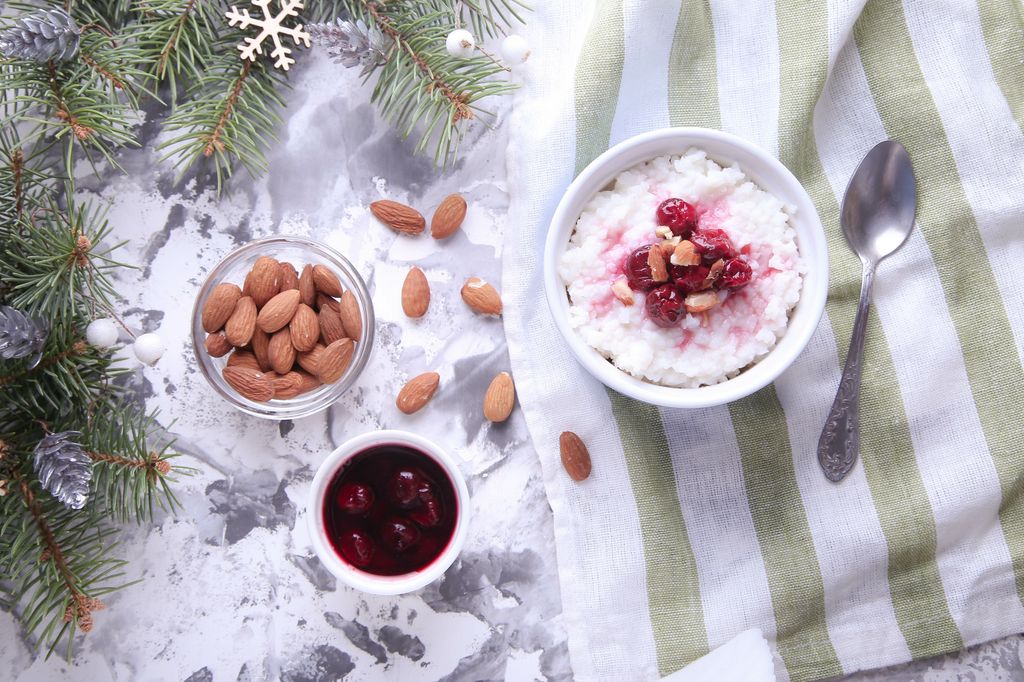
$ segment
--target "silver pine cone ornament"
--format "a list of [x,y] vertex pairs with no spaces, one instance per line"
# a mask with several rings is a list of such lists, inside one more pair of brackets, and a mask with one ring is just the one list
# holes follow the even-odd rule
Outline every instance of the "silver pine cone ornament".
[[74,439],[82,434],[76,431],[66,431],[46,435],[34,448],[33,466],[41,485],[68,508],[75,510],[81,509],[86,505],[92,474],[92,460]]
[[26,59],[44,63],[50,60],[65,61],[74,57],[77,53],[79,46],[80,30],[71,17],[63,9],[55,8],[49,10],[37,12],[17,20],[14,25],[0,33],[0,51],[5,57]]
[[15,308],[0,304],[0,359],[13,359],[34,356],[29,365],[35,367],[41,357],[42,350],[47,340],[49,331],[48,326],[44,320],[27,315]]
[[315,43],[325,46],[336,62],[348,67],[362,66],[362,75],[367,75],[375,68],[385,63],[393,42],[392,38],[384,34],[375,26],[369,27],[361,20],[354,23],[346,20],[336,19],[335,21],[308,25],[307,29]]

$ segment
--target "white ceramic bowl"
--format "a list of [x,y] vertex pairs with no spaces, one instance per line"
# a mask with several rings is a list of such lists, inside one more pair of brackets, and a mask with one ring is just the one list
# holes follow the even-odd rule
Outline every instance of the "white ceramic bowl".
[[[772,382],[793,362],[809,341],[823,313],[828,289],[828,261],[824,231],[813,202],[799,182],[778,160],[759,147],[734,135],[711,129],[679,127],[656,130],[630,138],[608,150],[588,165],[570,185],[556,208],[545,245],[544,272],[546,294],[555,322],[576,358],[593,376],[617,392],[650,404],[679,408],[695,408],[719,405],[743,398]],[[718,384],[693,388],[673,388],[645,382],[619,369],[586,343],[568,324],[569,302],[565,285],[558,273],[557,266],[583,208],[596,193],[606,188],[620,172],[645,161],[668,154],[680,154],[692,147],[700,148],[722,165],[735,164],[760,187],[797,209],[791,220],[797,234],[798,247],[807,267],[798,304],[791,314],[787,331],[772,350],[758,362],[733,378]]]
[[[420,589],[443,575],[461,551],[468,528],[470,504],[468,488],[455,460],[436,444],[416,434],[395,430],[383,430],[356,436],[333,451],[319,467],[313,479],[307,507],[308,526],[313,547],[320,560],[329,571],[345,584],[367,593],[385,595],[397,595]],[[436,559],[421,570],[394,576],[382,576],[363,571],[343,561],[332,546],[328,537],[324,517],[324,501],[330,485],[352,457],[376,446],[397,444],[409,446],[430,456],[447,474],[455,490],[457,507],[455,527],[448,545]]]

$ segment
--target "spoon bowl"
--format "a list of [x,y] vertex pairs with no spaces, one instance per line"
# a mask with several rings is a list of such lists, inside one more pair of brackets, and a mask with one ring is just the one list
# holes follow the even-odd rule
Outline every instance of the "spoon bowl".
[[916,182],[909,155],[899,142],[888,140],[873,147],[859,165],[846,190],[841,213],[842,230],[849,246],[861,259],[876,262],[890,255],[902,245],[912,232],[916,207]]

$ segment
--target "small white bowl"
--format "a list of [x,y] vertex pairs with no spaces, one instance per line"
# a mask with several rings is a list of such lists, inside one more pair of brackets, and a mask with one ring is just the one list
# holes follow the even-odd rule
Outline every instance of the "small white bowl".
[[[544,276],[547,299],[556,324],[578,361],[596,378],[619,393],[650,404],[678,408],[696,408],[720,405],[743,398],[772,382],[794,361],[809,341],[823,314],[828,288],[828,258],[824,231],[813,202],[799,182],[785,166],[761,148],[739,137],[716,130],[690,127],[679,127],[656,130],[632,137],[611,148],[589,164],[569,186],[555,210],[545,245]],[[672,388],[643,381],[619,369],[584,341],[568,322],[569,303],[565,284],[559,275],[557,267],[582,210],[596,193],[608,187],[619,173],[638,164],[663,155],[680,154],[692,147],[701,149],[721,165],[736,165],[760,187],[797,209],[791,220],[796,232],[798,247],[807,268],[799,301],[791,314],[787,330],[775,347],[759,361],[736,376],[721,383],[697,388]]]
[[[420,589],[443,575],[460,553],[468,529],[470,502],[468,488],[455,460],[436,444],[416,434],[397,430],[382,430],[356,436],[334,450],[319,467],[313,479],[307,507],[308,526],[313,547],[320,560],[329,571],[345,584],[367,593],[383,595],[397,595]],[[382,445],[406,445],[431,457],[447,474],[455,491],[457,508],[455,526],[449,543],[437,558],[421,570],[394,576],[382,576],[363,571],[345,562],[331,545],[324,520],[324,501],[331,484],[353,456]]]

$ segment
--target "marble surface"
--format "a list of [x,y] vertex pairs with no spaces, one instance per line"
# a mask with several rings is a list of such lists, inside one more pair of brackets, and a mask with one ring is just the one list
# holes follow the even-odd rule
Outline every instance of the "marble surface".
[[[176,486],[184,510],[148,526],[127,528],[121,552],[130,560],[129,578],[143,580],[111,596],[92,633],[79,639],[73,662],[36,655],[7,614],[0,615],[0,678],[18,680],[277,680],[571,680],[562,619],[550,512],[524,422],[517,410],[505,425],[488,424],[479,409],[484,390],[495,373],[509,368],[500,320],[478,318],[464,307],[457,293],[465,277],[480,276],[499,285],[502,236],[505,206],[504,130],[473,129],[459,165],[438,172],[379,122],[355,73],[317,57],[296,68],[280,142],[268,155],[272,171],[263,179],[236,178],[231,195],[218,200],[207,177],[190,175],[180,184],[153,151],[155,126],[142,128],[147,147],[120,155],[126,172],[81,178],[81,192],[107,204],[115,238],[129,241],[120,257],[141,267],[120,277],[124,318],[137,331],[157,331],[170,349],[156,367],[140,369],[133,385],[139,395],[174,431],[183,462],[198,470]],[[378,320],[377,341],[369,365],[354,388],[325,414],[278,424],[244,416],[216,397],[196,368],[188,336],[193,296],[209,271],[226,253],[252,239],[273,234],[307,234],[346,253],[368,280]],[[381,428],[413,429],[443,445],[459,459],[472,494],[472,520],[464,552],[442,580],[415,594],[394,598],[364,595],[338,584],[311,553],[304,504],[315,467],[334,446],[359,433]],[[849,678],[859,680],[1024,680],[1023,643],[1015,636],[962,654]],[[463,231],[446,243],[394,235],[369,217],[367,204],[385,196],[428,211],[453,190],[463,192],[471,206]],[[410,417],[397,412],[393,399],[405,379],[428,369],[440,372],[442,388],[427,410]],[[400,311],[399,286],[410,263],[423,267],[432,286],[433,300],[427,318],[411,322]]]

